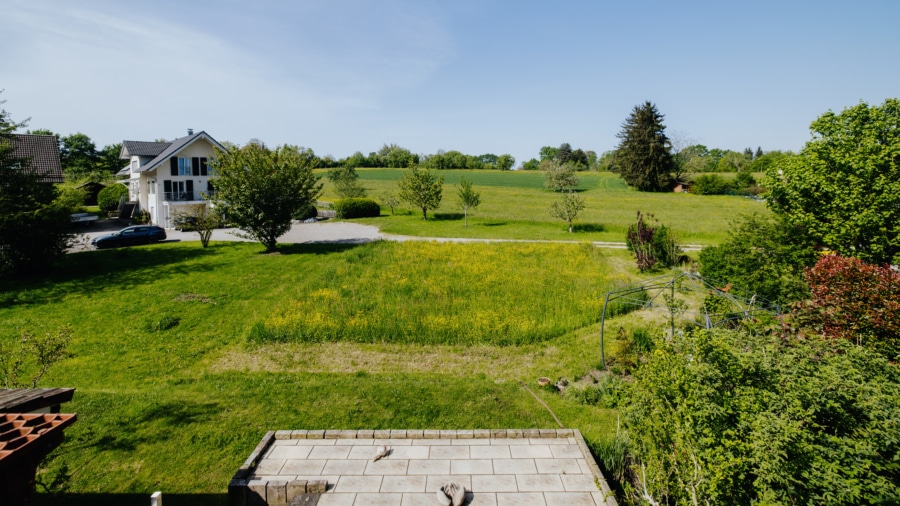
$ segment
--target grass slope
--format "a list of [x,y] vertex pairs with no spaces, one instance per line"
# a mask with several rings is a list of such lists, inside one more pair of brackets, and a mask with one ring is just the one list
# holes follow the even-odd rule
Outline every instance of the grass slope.
[[[466,276],[483,276],[480,265],[490,265],[498,281],[482,291],[472,307],[493,308],[500,320],[548,310],[550,305],[527,307],[515,297],[537,300],[545,296],[538,283],[505,283],[501,280],[547,279],[562,263],[574,259],[600,274],[585,273],[585,280],[612,280],[633,275],[627,253],[590,251],[582,245],[456,245],[423,253],[434,246],[384,243],[364,246],[316,245],[281,246],[279,255],[261,255],[259,245],[242,243],[216,244],[204,250],[195,242],[73,254],[41,281],[10,283],[0,288],[0,339],[8,345],[26,328],[34,332],[53,331],[64,324],[73,327],[72,357],[59,364],[41,386],[77,387],[75,399],[64,408],[80,415],[41,478],[47,483],[59,477],[65,496],[39,494],[37,504],[145,504],[151,491],[164,490],[167,504],[223,504],[226,482],[267,430],[293,429],[553,427],[553,418],[517,384],[541,376],[575,378],[599,363],[595,307],[559,300],[552,319],[570,319],[583,328],[573,332],[564,327],[518,345],[501,346],[484,337],[478,342],[426,346],[409,342],[247,343],[251,330],[312,289],[349,290],[348,303],[371,299],[380,288],[359,272],[407,269],[437,293],[451,289],[455,271]],[[567,426],[580,428],[591,441],[610,437],[616,421],[613,411],[574,404],[550,393],[537,390]],[[576,299],[596,298],[600,282],[567,283]],[[366,309],[369,315],[395,309],[406,303],[398,299]],[[433,303],[421,306],[439,316],[447,306],[431,294]],[[401,321],[412,313],[399,311],[390,316]],[[162,320],[178,324],[159,331]],[[380,260],[392,255],[394,264]]]
[[[428,221],[421,220],[419,211],[405,210],[401,216],[389,216],[385,209],[383,217],[357,221],[378,225],[384,233],[420,236],[593,241],[623,241],[629,224],[634,223],[637,211],[654,214],[660,222],[673,228],[684,243],[716,244],[723,239],[731,220],[740,214],[767,212],[763,203],[742,197],[638,192],[628,188],[620,177],[611,173],[579,172],[581,196],[586,200],[586,207],[576,222],[576,233],[569,234],[563,222],[549,216],[547,209],[560,195],[544,189],[544,175],[538,172],[500,171],[442,171],[445,180],[442,204]],[[360,181],[376,201],[386,191],[397,193],[395,181],[404,173],[398,169],[357,169]],[[462,214],[456,204],[456,184],[462,176],[471,180],[482,196],[482,204],[469,219],[469,227],[464,227]],[[333,201],[336,197],[330,183],[326,182],[323,199]]]

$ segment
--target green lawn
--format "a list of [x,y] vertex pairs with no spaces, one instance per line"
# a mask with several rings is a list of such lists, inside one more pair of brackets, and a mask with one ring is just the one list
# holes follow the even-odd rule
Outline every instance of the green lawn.
[[[282,245],[278,255],[262,255],[259,244],[221,243],[204,250],[195,242],[72,254],[43,280],[5,284],[0,290],[0,340],[11,345],[22,329],[45,333],[69,324],[73,330],[72,357],[57,365],[41,385],[77,387],[76,398],[63,409],[80,415],[41,477],[46,483],[60,477],[66,496],[40,495],[37,504],[146,504],[149,492],[163,489],[167,504],[221,504],[228,480],[268,429],[323,429],[554,427],[553,417],[517,384],[521,380],[533,385],[538,376],[575,378],[599,365],[596,297],[613,284],[635,279],[633,263],[624,251],[597,250],[581,245],[505,244],[444,245],[381,243],[360,246]],[[374,328],[369,338],[333,335],[327,339],[303,340],[308,321],[295,320],[291,342],[250,342],[254,330],[315,299],[314,289],[328,295],[327,309],[337,318],[350,318],[342,309],[373,319],[395,319],[401,328],[444,317],[447,306],[458,329],[488,317],[498,329],[524,318],[553,323],[521,340],[492,340],[490,332],[472,333],[462,342],[438,338],[428,345]],[[567,426],[579,428],[592,443],[612,436],[617,418],[614,411],[576,404],[550,392],[535,389]],[[393,274],[416,277],[409,290],[397,288],[380,298]],[[162,317],[179,323],[168,330],[157,330]],[[583,269],[583,282],[574,282],[575,269]]]
[[[419,236],[593,241],[623,241],[629,224],[635,221],[637,211],[654,214],[661,223],[671,227],[686,244],[717,244],[724,238],[730,221],[740,214],[767,212],[762,202],[736,196],[708,196],[668,193],[645,193],[629,189],[621,178],[611,173],[579,173],[581,193],[587,204],[576,223],[576,233],[568,234],[565,223],[549,216],[547,208],[559,195],[544,189],[544,176],[540,172],[496,171],[442,171],[445,178],[442,206],[434,212],[430,212],[428,221],[421,220],[421,211],[405,208],[394,217],[385,208],[381,217],[357,221],[379,226],[384,233]],[[398,169],[357,169],[360,181],[376,201],[384,191],[397,192],[395,182],[404,172]],[[482,204],[469,220],[469,227],[465,227],[461,212],[456,205],[456,184],[461,176],[469,177],[482,196]],[[322,200],[333,200],[337,197],[327,181]]]

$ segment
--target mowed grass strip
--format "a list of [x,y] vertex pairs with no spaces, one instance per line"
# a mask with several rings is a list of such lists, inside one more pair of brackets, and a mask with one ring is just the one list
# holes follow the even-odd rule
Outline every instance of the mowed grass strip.
[[531,343],[559,336],[597,321],[603,305],[602,295],[617,282],[624,283],[627,278],[611,276],[604,251],[588,245],[516,243],[484,244],[453,244],[430,242],[399,243],[382,242],[358,247],[337,256],[332,261],[298,280],[288,301],[277,306],[272,315],[255,325],[251,335],[251,340],[310,342],[333,341],[434,344],[482,344],[503,345]]
[[[544,189],[544,175],[537,172],[449,170],[439,172],[445,179],[443,198],[440,208],[429,213],[431,219],[423,222],[420,210],[412,210],[404,203],[398,216],[390,216],[390,211],[384,208],[382,217],[356,221],[379,226],[386,233],[412,236],[591,241],[624,241],[628,226],[635,221],[637,211],[654,214],[660,222],[672,228],[683,242],[695,244],[717,244],[725,238],[731,220],[740,214],[767,211],[763,202],[736,196],[707,196],[683,194],[639,192],[628,188],[620,177],[611,173],[582,172],[578,174],[581,182],[578,189],[587,206],[576,221],[576,233],[569,234],[564,222],[549,216],[548,209],[551,203],[559,198],[559,194]],[[385,191],[397,193],[396,182],[404,172],[399,169],[357,169],[361,183],[376,202]],[[461,176],[471,179],[483,202],[469,218],[469,226],[465,227],[462,213],[456,204],[456,184]],[[322,199],[331,201],[337,198],[327,179]]]

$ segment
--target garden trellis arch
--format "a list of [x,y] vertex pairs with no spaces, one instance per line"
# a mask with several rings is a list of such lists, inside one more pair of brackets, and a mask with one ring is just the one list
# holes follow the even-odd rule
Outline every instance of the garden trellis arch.
[[606,292],[601,318],[600,337],[601,367],[606,370],[604,339],[606,318],[612,303],[620,306],[623,312],[636,309],[665,311],[668,315],[669,336],[674,335],[677,321],[691,327],[701,326],[707,329],[730,325],[738,321],[751,319],[762,316],[780,316],[781,312],[780,306],[728,284],[718,284],[695,273],[689,272],[682,272],[676,274],[661,276],[625,285]]

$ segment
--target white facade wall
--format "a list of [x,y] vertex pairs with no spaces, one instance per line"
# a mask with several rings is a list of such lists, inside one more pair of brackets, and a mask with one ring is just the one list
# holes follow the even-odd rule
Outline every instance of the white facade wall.
[[[176,175],[172,175],[170,161],[168,159],[163,161],[152,170],[140,172],[136,172],[132,163],[131,183],[139,186],[139,190],[133,200],[139,201],[141,209],[150,213],[152,224],[167,228],[173,228],[176,214],[180,212],[187,212],[190,206],[206,202],[201,194],[207,191],[209,175]],[[194,157],[211,159],[214,155],[214,145],[205,138],[201,137],[179,151],[174,153],[170,157],[193,159]],[[187,181],[192,182],[193,194],[188,201],[172,200],[174,193],[181,193],[173,188],[187,188]],[[132,162],[137,162],[139,167],[150,160],[139,159],[147,157],[132,157]],[[166,180],[173,187],[169,201],[165,192]]]

